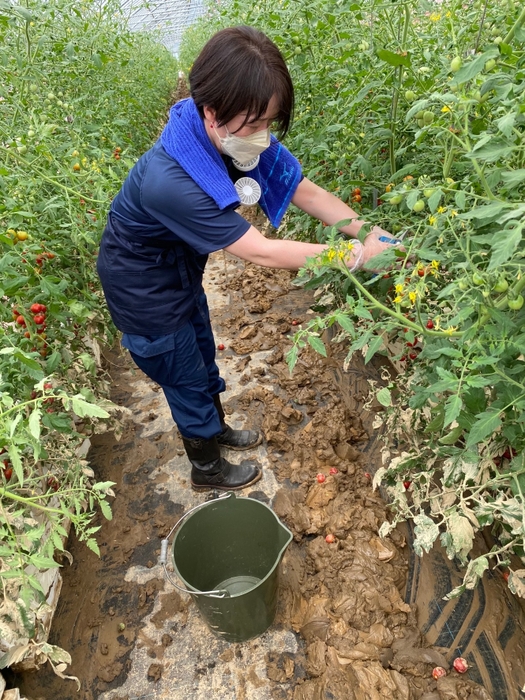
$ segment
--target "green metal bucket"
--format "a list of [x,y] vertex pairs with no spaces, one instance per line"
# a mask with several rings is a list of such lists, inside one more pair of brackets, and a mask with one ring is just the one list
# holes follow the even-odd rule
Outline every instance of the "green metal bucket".
[[[172,559],[175,572],[184,583],[211,631],[230,642],[242,642],[264,633],[273,622],[276,610],[280,561],[293,536],[269,507],[254,499],[238,497],[231,491],[223,496],[200,505],[188,512],[173,528],[172,532],[182,523],[176,533],[172,547]],[[170,532],[161,549],[161,563],[165,563]]]

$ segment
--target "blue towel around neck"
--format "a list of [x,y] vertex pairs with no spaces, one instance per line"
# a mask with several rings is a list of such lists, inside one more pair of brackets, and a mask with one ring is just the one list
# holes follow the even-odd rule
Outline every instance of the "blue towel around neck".
[[[178,102],[171,108],[169,120],[161,135],[161,142],[164,149],[215,202],[220,209],[241,204],[238,195],[221,155],[207,134],[202,119],[192,98],[187,98]],[[259,204],[274,227],[278,227],[302,177],[301,167],[297,159],[272,135],[270,147],[261,154],[258,166],[245,174],[258,182],[262,192]]]

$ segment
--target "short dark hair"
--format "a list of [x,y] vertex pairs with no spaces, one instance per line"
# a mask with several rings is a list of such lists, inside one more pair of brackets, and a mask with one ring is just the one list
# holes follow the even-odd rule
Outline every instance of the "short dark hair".
[[246,110],[246,122],[259,120],[267,110],[271,97],[275,94],[280,108],[276,117],[277,131],[283,137],[289,130],[293,116],[294,100],[293,84],[283,57],[278,48],[264,33],[250,26],[239,26],[224,29],[216,33],[205,45],[196,59],[189,74],[190,92],[201,115],[205,106],[215,110],[218,124],[223,125]]

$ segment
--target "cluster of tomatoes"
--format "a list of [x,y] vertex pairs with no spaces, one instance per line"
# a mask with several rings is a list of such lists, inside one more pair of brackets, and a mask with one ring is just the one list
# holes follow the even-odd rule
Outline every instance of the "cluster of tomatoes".
[[55,254],[49,251],[45,251],[38,254],[35,259],[35,266],[36,264],[35,271],[39,274],[42,270],[43,266],[47,260],[51,260],[51,259],[55,258]]
[[[41,346],[38,352],[43,357],[47,356],[46,329],[47,328],[46,319],[47,308],[44,304],[38,303],[33,303],[29,310],[33,316],[32,321],[36,329],[36,334]],[[12,313],[15,324],[22,329],[27,327],[27,322],[26,318],[23,314],[17,307],[12,307]],[[31,330],[24,330],[24,337],[29,339],[33,335]],[[36,346],[31,351],[37,351]]]
[[351,199],[352,203],[361,203],[362,200],[361,189],[357,187],[355,188],[354,188],[351,195]]
[[119,146],[115,147],[113,154],[113,157],[116,159],[114,160],[119,160],[121,156],[120,155],[122,150]]
[[[3,471],[3,476],[6,482],[10,481],[13,471],[12,467],[8,459],[3,459],[3,466],[2,473]],[[5,454],[6,452],[5,448],[0,448],[0,456]]]
[[[407,350],[405,354],[400,357],[400,361],[403,362],[417,359],[418,355],[422,350],[419,344],[420,342],[418,338],[415,338],[412,342],[408,341],[406,343]],[[430,328],[430,327],[427,323],[427,327]],[[409,329],[405,329],[405,333],[406,331]],[[433,322],[429,321],[432,323],[433,328]]]

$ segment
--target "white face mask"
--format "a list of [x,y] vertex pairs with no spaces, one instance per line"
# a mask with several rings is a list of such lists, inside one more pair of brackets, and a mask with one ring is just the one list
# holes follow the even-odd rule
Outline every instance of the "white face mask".
[[256,157],[270,146],[270,129],[268,128],[254,133],[248,136],[240,137],[229,133],[226,127],[227,137],[221,137],[217,134],[223,153],[229,155],[242,165],[244,165],[255,159]]

